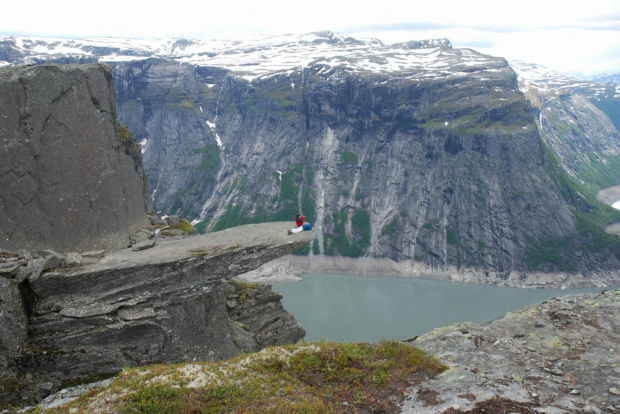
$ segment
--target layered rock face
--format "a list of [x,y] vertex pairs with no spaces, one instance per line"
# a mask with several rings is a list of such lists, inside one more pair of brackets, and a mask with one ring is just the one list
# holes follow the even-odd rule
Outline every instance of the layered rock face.
[[24,307],[22,297],[17,286],[4,277],[0,277],[0,372],[15,368],[14,356],[23,344],[27,337],[28,319],[24,311]]
[[158,239],[154,247],[144,250],[126,249],[107,254],[102,258],[83,259],[81,265],[52,268],[23,282],[21,296],[12,280],[0,279],[7,287],[2,296],[3,306],[0,330],[12,339],[0,341],[0,361],[8,370],[0,374],[0,402],[6,398],[19,399],[19,395],[7,395],[5,384],[11,380],[28,384],[23,394],[30,398],[39,398],[66,382],[85,382],[121,371],[123,367],[157,363],[171,363],[196,360],[205,361],[224,359],[270,346],[297,342],[306,334],[302,326],[282,307],[280,294],[271,291],[270,286],[228,281],[233,276],[252,270],[273,259],[289,253],[310,242],[315,237],[311,231],[289,237],[286,231],[291,223],[269,223],[241,227],[207,235],[181,238]]
[[98,249],[115,250],[129,246],[129,236],[141,228],[150,226],[145,213],[153,209],[147,183],[143,175],[140,156],[135,160],[129,155],[131,146],[138,147],[128,133],[123,136],[116,117],[115,98],[110,67],[94,64],[87,65],[50,66],[0,69],[0,189],[0,248],[15,251],[19,249],[33,250],[53,248],[59,251],[84,251]]

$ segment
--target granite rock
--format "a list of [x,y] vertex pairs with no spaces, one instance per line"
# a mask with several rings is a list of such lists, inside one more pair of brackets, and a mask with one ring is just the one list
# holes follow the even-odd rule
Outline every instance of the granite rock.
[[0,187],[3,196],[0,200],[0,247],[13,251],[21,249],[32,251],[52,248],[60,252],[101,249],[114,250],[127,247],[131,233],[149,225],[146,215],[147,209],[152,207],[152,198],[144,196],[146,183],[138,172],[141,168],[125,148],[130,146],[127,134],[121,134],[121,128],[116,117],[116,106],[111,69],[106,65],[91,64],[87,65],[51,65],[24,67],[0,68]]

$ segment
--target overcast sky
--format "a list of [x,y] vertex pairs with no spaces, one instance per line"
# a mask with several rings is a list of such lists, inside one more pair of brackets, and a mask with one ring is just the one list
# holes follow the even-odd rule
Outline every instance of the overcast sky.
[[378,38],[386,43],[434,38],[448,38],[455,47],[468,47],[487,54],[538,63],[563,72],[620,72],[620,0],[514,0],[509,2],[500,0],[357,0],[282,1],[278,0],[65,0],[10,0],[10,4],[3,4],[0,16],[0,36],[21,35],[74,38],[100,36],[154,38],[172,37],[197,39],[238,38],[253,35],[285,34],[329,30],[350,36]]

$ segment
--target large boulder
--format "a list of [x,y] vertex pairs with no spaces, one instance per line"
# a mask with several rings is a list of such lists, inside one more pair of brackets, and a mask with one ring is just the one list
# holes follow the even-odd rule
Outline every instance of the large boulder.
[[150,224],[146,216],[147,209],[152,208],[152,203],[147,194],[139,157],[132,157],[130,148],[138,146],[123,141],[131,138],[128,133],[122,134],[116,115],[116,108],[111,69],[105,65],[92,64],[88,65],[51,65],[0,69],[0,195],[0,248],[15,251],[22,249],[33,251],[52,248],[60,252],[104,249],[115,250],[128,246],[130,235]]

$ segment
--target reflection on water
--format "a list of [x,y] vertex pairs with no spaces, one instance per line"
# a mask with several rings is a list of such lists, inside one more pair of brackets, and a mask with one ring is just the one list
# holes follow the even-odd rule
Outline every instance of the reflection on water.
[[384,339],[405,339],[420,335],[434,328],[454,323],[467,321],[483,323],[502,316],[508,312],[554,297],[586,293],[601,292],[604,288],[564,290],[523,289],[431,280],[390,277],[370,277],[328,274],[324,275],[304,275],[299,282],[275,285],[273,289],[282,293],[284,307],[297,318],[307,331],[306,341],[315,341],[326,339],[341,342],[373,342]]

